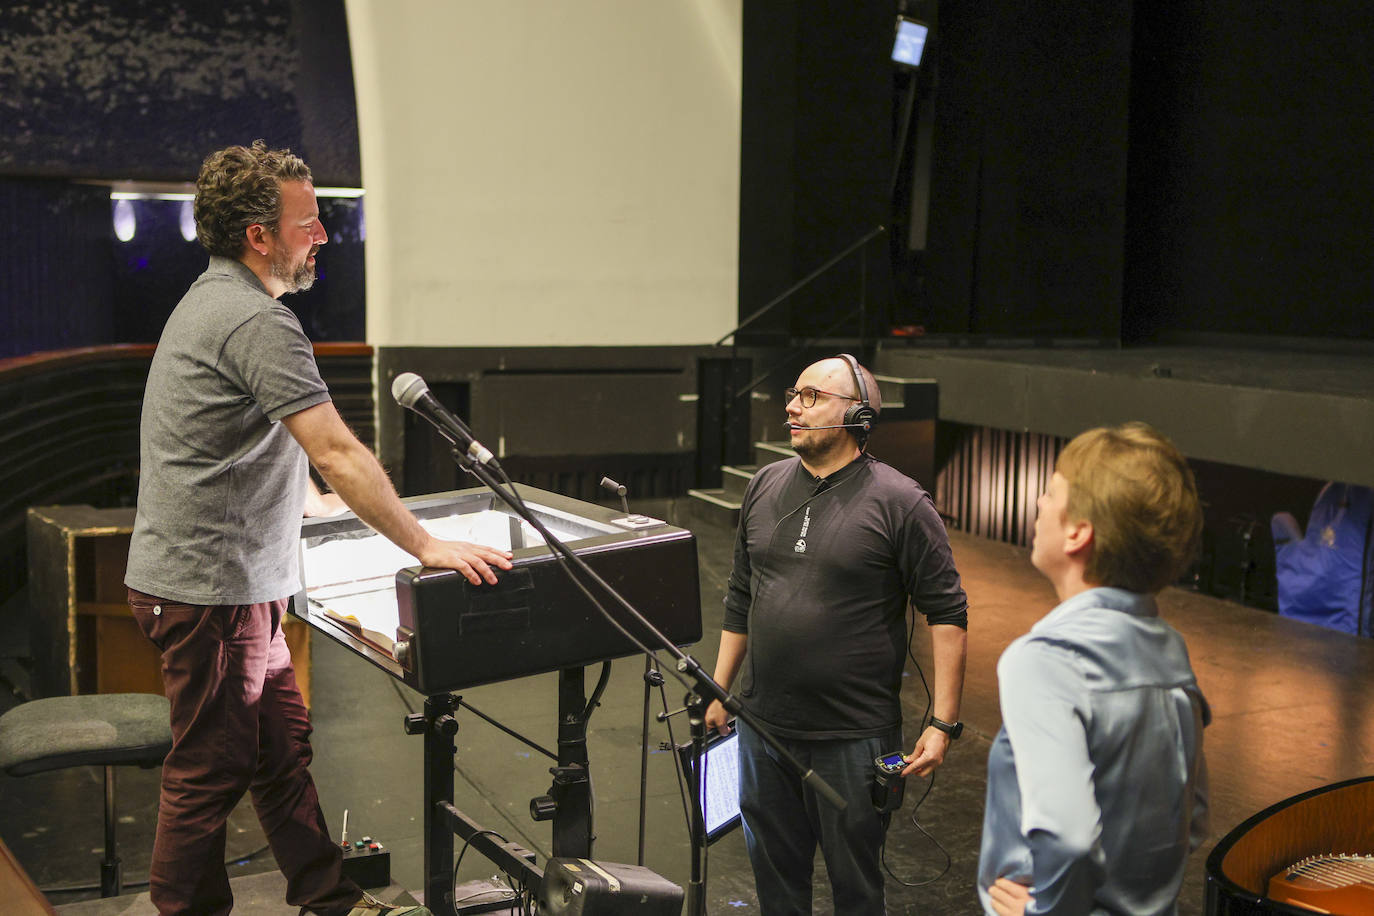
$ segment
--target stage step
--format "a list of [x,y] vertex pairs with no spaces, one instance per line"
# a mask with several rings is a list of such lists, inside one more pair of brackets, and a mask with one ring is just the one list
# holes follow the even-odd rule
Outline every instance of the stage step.
[[721,467],[724,497],[737,504],[741,501],[749,482],[757,470],[757,465],[747,465],[733,466],[727,465]]
[[723,488],[691,488],[687,492],[689,498],[684,505],[689,515],[688,524],[689,529],[699,524],[732,529],[738,525],[740,505],[739,499],[732,499]]
[[757,464],[733,466],[727,465],[721,467],[723,487],[719,488],[688,489],[689,507],[694,519],[710,524],[733,528],[737,526],[742,499],[749,482],[760,467],[795,455],[789,443],[757,441],[753,445]]
[[[280,916],[284,913],[295,913],[297,908],[285,905],[287,893],[286,879],[279,870],[274,869],[260,873],[231,877],[229,881],[236,916]],[[156,916],[157,910],[150,900],[148,890],[131,892],[114,897],[91,899],[54,906],[59,916]],[[383,889],[373,889],[372,893],[384,901],[411,906],[419,901],[403,887],[392,885]]]
[[757,466],[759,467],[792,457],[796,454],[788,441],[758,441],[753,444]]
[[900,410],[905,407],[905,398],[908,383],[920,381],[906,378],[875,373],[874,377],[878,383],[884,412]]

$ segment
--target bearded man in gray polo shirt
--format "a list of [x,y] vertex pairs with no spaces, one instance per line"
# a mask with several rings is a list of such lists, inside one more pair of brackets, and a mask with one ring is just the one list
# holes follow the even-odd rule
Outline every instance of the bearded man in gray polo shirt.
[[[161,651],[164,686],[171,705],[173,747],[164,764],[158,826],[150,872],[150,895],[160,914],[228,914],[233,901],[224,865],[226,819],[248,790],[287,885],[287,902],[323,916],[427,913],[423,908],[388,907],[342,876],[340,849],[329,836],[310,774],[309,722],[280,626],[299,581],[297,545],[302,515],[351,510],[426,566],[457,569],[474,584],[496,582],[495,569],[510,569],[509,554],[472,544],[436,540],[406,510],[376,458],[348,429],[334,407],[299,322],[278,297],[311,287],[318,249],[326,243],[309,168],[301,159],[258,141],[250,147],[233,146],[209,155],[198,176],[195,209],[198,239],[212,258],[168,320],[150,368],[141,422],[141,472],[138,508],[125,579],[135,620]],[[310,481],[311,462],[334,492],[322,495]]]

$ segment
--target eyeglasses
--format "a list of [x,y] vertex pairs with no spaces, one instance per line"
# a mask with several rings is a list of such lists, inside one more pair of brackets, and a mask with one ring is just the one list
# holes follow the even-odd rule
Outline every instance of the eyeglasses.
[[814,388],[809,386],[800,389],[794,388],[787,388],[784,393],[787,403],[800,396],[800,402],[803,408],[811,408],[815,406],[819,396],[823,395],[827,397],[837,398],[852,401],[861,401],[861,398],[853,397]]

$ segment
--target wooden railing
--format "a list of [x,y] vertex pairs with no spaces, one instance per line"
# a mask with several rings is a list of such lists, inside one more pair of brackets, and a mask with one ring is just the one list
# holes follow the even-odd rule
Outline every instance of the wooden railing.
[[[155,347],[150,344],[124,344],[45,352],[0,360],[0,607],[22,588],[26,578],[25,514],[29,506],[84,503],[103,508],[135,505],[139,462],[139,424],[145,380]],[[315,345],[316,360],[342,415],[363,441],[371,445],[376,435],[372,382],[372,347],[359,343],[324,343]]]

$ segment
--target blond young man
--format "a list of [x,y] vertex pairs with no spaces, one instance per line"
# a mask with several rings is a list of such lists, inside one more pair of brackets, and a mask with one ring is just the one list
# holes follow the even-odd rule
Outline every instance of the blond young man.
[[1191,668],[1182,637],[1159,617],[1155,595],[1182,574],[1197,551],[1203,522],[1193,477],[1182,455],[1165,437],[1143,423],[1083,432],[1063,450],[1047,491],[1040,497],[1031,562],[1053,585],[1061,603],[1006,649],[997,667],[1003,723],[990,751],[978,890],[985,912],[1000,914],[1174,913],[1187,855],[1206,837],[1207,813],[1203,729],[1211,716]]

